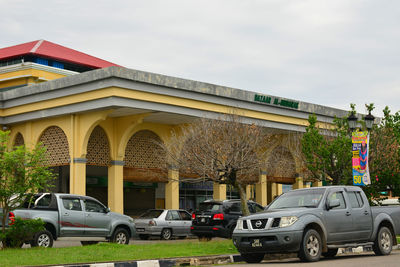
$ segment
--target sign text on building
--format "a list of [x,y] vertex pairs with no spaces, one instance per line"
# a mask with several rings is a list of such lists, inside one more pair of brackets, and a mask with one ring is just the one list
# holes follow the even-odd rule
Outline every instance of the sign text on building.
[[255,94],[255,96],[254,101],[261,102],[269,104],[277,105],[290,108],[298,109],[299,102],[293,101],[277,98],[273,98],[270,96]]

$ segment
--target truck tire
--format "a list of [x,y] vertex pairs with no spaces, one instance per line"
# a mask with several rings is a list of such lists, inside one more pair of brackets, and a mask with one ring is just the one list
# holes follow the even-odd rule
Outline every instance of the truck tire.
[[130,237],[128,232],[126,229],[122,228],[117,228],[114,232],[113,236],[112,234],[111,242],[119,244],[128,244],[129,242]]
[[388,255],[392,252],[393,239],[391,231],[386,227],[381,227],[379,230],[373,245],[373,250],[375,254],[380,256],[383,255]]
[[81,245],[84,246],[90,245],[94,245],[99,243],[99,241],[80,241]]
[[260,263],[264,258],[265,254],[263,253],[241,253],[241,257],[247,262],[245,263]]
[[322,252],[322,256],[326,257],[327,258],[332,258],[336,256],[338,251],[338,248],[334,248],[332,249],[328,249],[328,251],[326,252]]
[[53,238],[52,234],[48,231],[46,229],[35,234],[31,244],[32,247],[52,247],[53,245]]
[[161,239],[166,240],[171,240],[172,238],[172,230],[168,228],[164,228],[161,233]]
[[299,254],[299,258],[303,261],[312,262],[317,261],[320,259],[322,250],[322,245],[321,238],[319,234],[316,230],[312,229],[307,229],[304,233],[302,242],[301,242]]

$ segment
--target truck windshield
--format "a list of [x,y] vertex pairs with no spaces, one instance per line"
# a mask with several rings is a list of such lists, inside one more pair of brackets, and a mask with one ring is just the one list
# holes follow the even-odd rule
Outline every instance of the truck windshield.
[[318,206],[324,194],[326,189],[318,188],[319,189],[298,190],[292,191],[286,192],[288,193],[283,194],[268,206],[267,210],[274,209],[296,208],[301,207],[314,208]]

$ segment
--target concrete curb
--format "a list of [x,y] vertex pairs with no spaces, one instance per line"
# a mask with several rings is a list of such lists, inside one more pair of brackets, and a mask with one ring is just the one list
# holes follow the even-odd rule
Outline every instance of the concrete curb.
[[[203,265],[224,264],[235,263],[244,261],[239,254],[234,254],[232,255],[221,255],[201,256],[187,257],[166,259],[152,260],[129,261],[123,262],[95,263],[76,264],[70,265],[59,265],[54,267],[161,267],[184,266],[199,266]],[[338,255],[343,254],[352,254],[363,253],[372,251],[372,247],[363,247],[361,246],[356,248],[339,249]],[[267,254],[263,260],[280,260],[297,257],[296,253],[284,254]],[[394,250],[400,249],[400,246],[394,246],[393,249]]]

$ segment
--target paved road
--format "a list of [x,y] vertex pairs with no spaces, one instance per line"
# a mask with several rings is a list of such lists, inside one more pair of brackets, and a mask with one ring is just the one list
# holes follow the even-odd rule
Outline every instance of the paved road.
[[[391,255],[387,256],[376,256],[372,253],[354,254],[341,255],[336,257],[333,259],[325,259],[323,257],[320,261],[312,263],[305,263],[301,262],[298,258],[287,259],[283,260],[265,261],[259,264],[253,264],[250,266],[260,266],[291,267],[297,266],[306,267],[310,266],[319,267],[330,267],[334,266],[347,267],[396,267],[400,266],[400,250],[394,250]],[[244,267],[244,266],[248,267],[250,265],[242,264],[237,264],[233,265],[224,265],[231,267]]]

